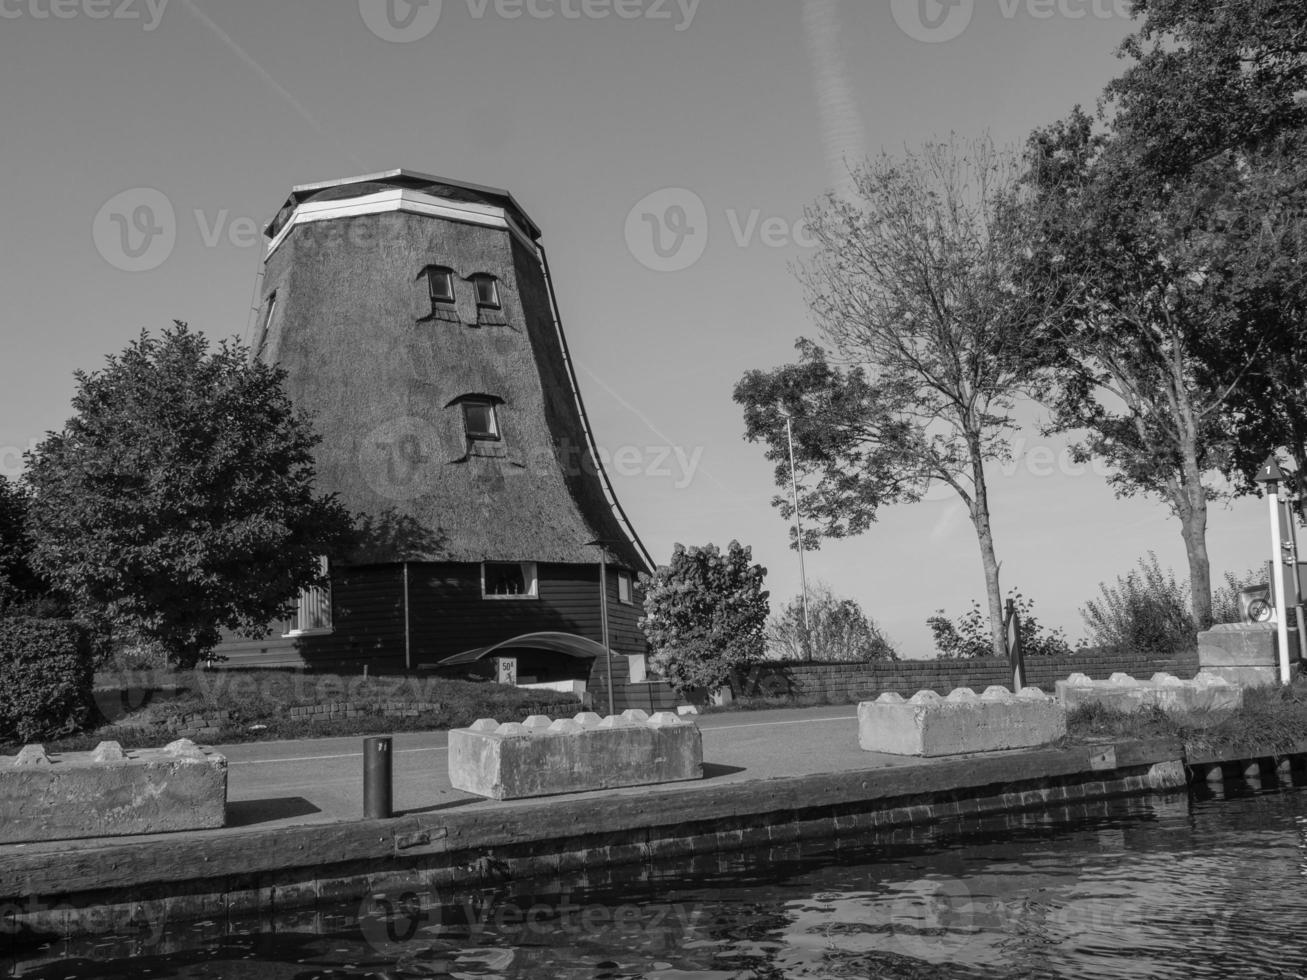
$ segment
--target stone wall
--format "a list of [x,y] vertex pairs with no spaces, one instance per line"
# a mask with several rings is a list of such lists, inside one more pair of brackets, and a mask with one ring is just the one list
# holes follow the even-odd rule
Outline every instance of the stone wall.
[[[745,697],[821,697],[833,701],[852,702],[874,698],[885,692],[896,692],[908,698],[922,690],[932,690],[944,696],[957,688],[967,687],[979,694],[992,685],[1012,687],[1012,677],[1008,661],[995,658],[955,661],[941,660],[825,665],[760,664],[746,673],[734,694]],[[1149,677],[1160,671],[1191,680],[1200,670],[1196,649],[1171,658],[1140,655],[1112,655],[1097,653],[1087,656],[1026,658],[1027,685],[1037,687],[1052,695],[1058,682],[1078,673],[1103,681],[1115,673],[1127,673],[1137,677]]]

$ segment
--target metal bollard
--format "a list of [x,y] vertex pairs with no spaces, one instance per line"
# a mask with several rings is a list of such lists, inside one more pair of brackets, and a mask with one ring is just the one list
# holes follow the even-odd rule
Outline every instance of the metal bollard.
[[371,819],[390,819],[393,815],[393,762],[392,737],[370,737],[364,739],[364,817]]

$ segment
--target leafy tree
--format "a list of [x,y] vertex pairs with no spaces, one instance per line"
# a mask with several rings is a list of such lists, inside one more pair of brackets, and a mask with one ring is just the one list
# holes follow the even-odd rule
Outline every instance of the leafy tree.
[[716,689],[726,684],[733,674],[763,658],[765,646],[765,626],[768,613],[768,594],[762,587],[767,570],[752,563],[751,549],[732,540],[725,553],[712,544],[701,548],[676,545],[669,565],[659,567],[644,591],[645,617],[639,622],[650,643],[656,668],[679,693],[696,688]]
[[[992,656],[993,652],[988,639],[988,621],[979,604],[973,601],[971,608],[954,622],[941,610],[927,619],[940,659],[972,659]],[[1068,656],[1074,652],[1060,627],[1048,631],[1033,614],[1034,602],[1013,589],[1009,594],[1017,613],[1022,650],[1026,657],[1055,656]]]
[[1042,327],[1057,375],[1051,430],[1088,433],[1072,450],[1079,462],[1097,455],[1116,470],[1109,481],[1120,497],[1144,493],[1162,498],[1179,520],[1190,569],[1192,613],[1198,623],[1210,623],[1210,566],[1206,543],[1209,502],[1221,495],[1215,472],[1229,465],[1233,444],[1224,417],[1231,395],[1255,358],[1248,354],[1223,378],[1216,378],[1204,359],[1215,339],[1237,328],[1240,280],[1229,250],[1193,218],[1206,210],[1204,187],[1172,184],[1141,167],[1141,150],[1114,131],[1096,133],[1092,120],[1078,109],[1069,120],[1034,134],[1030,142],[1030,179],[1038,194],[1033,209],[1043,224],[1041,246],[1031,253],[1031,263],[1050,272],[1070,302]]
[[223,627],[254,636],[285,611],[298,590],[320,582],[319,556],[332,554],[347,541],[350,519],[333,497],[315,496],[312,450],[319,440],[306,417],[295,411],[283,389],[284,371],[252,360],[239,342],[225,341],[212,351],[207,340],[180,322],[157,338],[145,332],[97,373],[78,372],[73,417],[29,455],[25,479],[31,490],[29,519],[34,565],[82,608],[92,609],[134,636],[162,643],[182,666],[192,666],[218,642]]
[[1215,470],[1239,481],[1238,491],[1254,491],[1252,479],[1267,454],[1284,445],[1297,461],[1307,457],[1307,315],[1303,217],[1307,212],[1307,102],[1307,3],[1254,0],[1215,4],[1194,0],[1147,0],[1134,5],[1144,22],[1122,51],[1136,61],[1110,86],[1098,125],[1078,109],[1067,121],[1036,133],[1030,142],[1031,176],[1045,221],[1045,241],[1035,257],[1080,298],[1052,329],[1065,355],[1054,428],[1089,430],[1079,456],[1099,455],[1115,465],[1118,494],[1148,493],[1164,499],[1179,519],[1189,564],[1192,614],[1199,627],[1211,622],[1211,576],[1206,544],[1208,503],[1220,495]]
[[797,596],[778,614],[768,621],[767,636],[773,655],[788,661],[858,662],[898,659],[896,651],[877,624],[868,617],[856,601],[835,595],[829,585],[819,583],[809,590],[806,627],[803,595]]
[[1185,588],[1175,580],[1174,572],[1162,570],[1154,553],[1150,552],[1148,557],[1139,560],[1138,569],[1118,577],[1116,587],[1100,584],[1101,599],[1090,601],[1081,611],[1095,646],[1123,652],[1168,655],[1196,648],[1198,628],[1185,600]]
[[34,612],[51,588],[33,569],[31,563],[32,548],[27,529],[28,496],[23,485],[0,476],[0,616]]
[[1107,90],[1116,112],[1113,128],[1123,142],[1135,148],[1140,168],[1180,194],[1199,192],[1192,219],[1231,269],[1233,287],[1225,301],[1236,312],[1196,350],[1208,386],[1231,389],[1221,413],[1233,449],[1224,469],[1249,491],[1261,462],[1276,448],[1287,447],[1302,473],[1307,462],[1307,388],[1300,382],[1307,368],[1307,279],[1302,275],[1307,183],[1307,0],[1246,0],[1216,4],[1203,0],[1140,0],[1134,10],[1144,21],[1122,50],[1136,61]]
[[[854,170],[851,197],[830,195],[809,214],[811,232],[819,244],[815,259],[800,274],[825,345],[801,338],[798,363],[746,374],[735,389],[735,400],[744,407],[747,439],[766,442],[778,485],[789,488],[790,474],[785,418],[791,416],[803,515],[815,523],[803,544],[815,548],[822,537],[840,538],[867,530],[882,505],[917,502],[935,481],[949,486],[965,504],[979,543],[988,599],[991,647],[996,656],[1005,653],[999,567],[992,533],[986,463],[1009,459],[1016,401],[1039,390],[1037,328],[1064,299],[1046,286],[1047,271],[1017,260],[1033,246],[1026,211],[1018,206],[1018,162],[984,141],[969,148],[934,143],[900,161],[883,156]],[[793,512],[787,495],[773,501],[788,518]]]

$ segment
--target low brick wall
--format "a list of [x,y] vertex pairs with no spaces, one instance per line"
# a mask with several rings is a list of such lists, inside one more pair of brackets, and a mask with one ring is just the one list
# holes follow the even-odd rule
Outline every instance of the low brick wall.
[[[786,664],[760,664],[746,673],[734,694],[746,697],[789,697],[822,696],[832,700],[854,701],[872,699],[883,693],[894,692],[909,697],[922,690],[932,690],[944,696],[959,687],[970,688],[979,694],[992,685],[1012,687],[1011,669],[1006,659],[905,661],[827,665]],[[1079,672],[1097,680],[1105,680],[1117,672],[1147,678],[1158,672],[1170,673],[1182,679],[1191,679],[1200,671],[1196,649],[1171,658],[1136,655],[1103,655],[1026,658],[1027,684],[1055,694],[1056,682]]]

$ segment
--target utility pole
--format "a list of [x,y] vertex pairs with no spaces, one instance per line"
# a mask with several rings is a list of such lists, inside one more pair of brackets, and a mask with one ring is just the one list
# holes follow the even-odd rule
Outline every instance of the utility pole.
[[786,427],[792,488],[792,499],[795,517],[796,536],[798,545],[801,582],[801,595],[805,635],[809,629],[808,592],[806,582],[804,539],[797,490],[797,479],[794,455],[792,427],[792,416],[788,413],[782,412],[786,422]]

